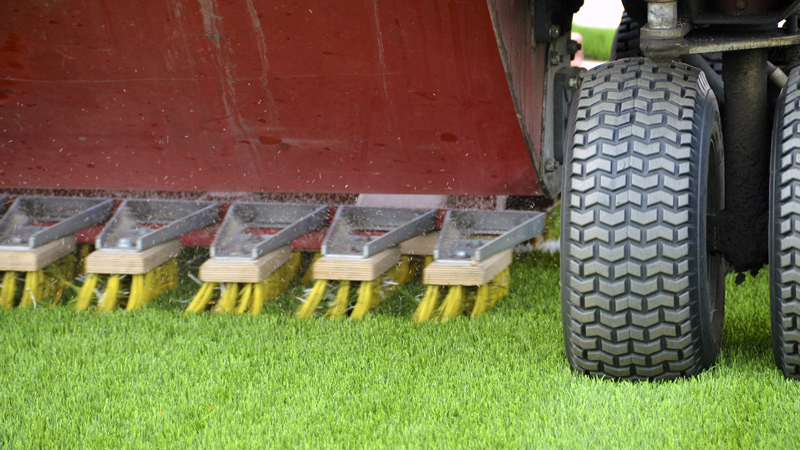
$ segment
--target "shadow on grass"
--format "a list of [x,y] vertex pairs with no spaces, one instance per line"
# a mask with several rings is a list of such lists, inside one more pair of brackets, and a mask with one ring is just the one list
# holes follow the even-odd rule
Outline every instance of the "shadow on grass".
[[718,364],[722,367],[729,365],[749,367],[749,370],[766,371],[776,370],[773,363],[771,340],[769,303],[769,280],[768,271],[765,266],[755,277],[748,274],[742,284],[736,285],[734,281],[736,274],[729,274],[726,279],[726,310],[724,334],[721,354]]

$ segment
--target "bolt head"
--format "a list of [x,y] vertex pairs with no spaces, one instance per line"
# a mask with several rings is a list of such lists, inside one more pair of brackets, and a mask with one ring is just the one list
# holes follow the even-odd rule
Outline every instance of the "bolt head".
[[556,25],[551,25],[549,30],[549,34],[551,39],[556,39],[561,36],[561,30],[560,26]]
[[578,77],[574,76],[570,76],[568,79],[568,87],[573,90],[578,88],[579,86]]

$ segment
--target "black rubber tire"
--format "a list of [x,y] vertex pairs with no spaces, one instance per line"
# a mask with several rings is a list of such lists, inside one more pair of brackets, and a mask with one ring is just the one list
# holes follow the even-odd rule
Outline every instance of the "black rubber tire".
[[786,85],[778,99],[773,127],[770,190],[769,242],[770,302],[773,351],[775,362],[786,377],[800,379],[800,142],[800,67],[791,71]]
[[630,17],[626,10],[623,14],[615,34],[610,54],[610,60],[613,61],[626,58],[637,57],[643,56],[640,47],[640,25]]
[[566,354],[573,369],[584,373],[619,379],[667,379],[696,374],[714,364],[721,345],[724,310],[724,259],[706,253],[706,214],[724,207],[722,133],[718,104],[701,71],[680,62],[661,67],[639,57],[602,65],[586,73],[576,109],[570,118],[571,135],[566,157],[562,204],[561,278],[562,314]]

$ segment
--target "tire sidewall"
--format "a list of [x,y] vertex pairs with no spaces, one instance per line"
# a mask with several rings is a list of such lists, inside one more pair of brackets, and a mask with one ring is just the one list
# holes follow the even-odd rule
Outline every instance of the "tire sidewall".
[[[785,105],[787,89],[791,84],[787,83],[786,87],[781,91],[776,104],[773,126],[771,147],[769,196],[770,200],[768,229],[769,255],[770,306],[771,341],[773,349],[773,356],[775,364],[786,374],[782,349],[783,330],[780,325],[781,319],[779,312],[781,304],[779,299],[780,267],[780,246],[778,241],[782,235],[777,228],[780,204],[779,193],[780,176],[781,174],[780,165],[782,150],[782,137],[785,115]],[[800,69],[792,69],[793,73]]]
[[[697,247],[695,251],[697,264],[697,290],[701,332],[705,359],[704,366],[709,367],[713,365],[720,350],[722,341],[722,329],[718,334],[714,332],[713,322],[715,318],[711,309],[712,302],[711,283],[718,280],[711,280],[708,268],[709,256],[707,250],[709,194],[711,188],[720,189],[720,209],[724,208],[724,160],[722,131],[719,108],[715,95],[709,86],[704,74],[700,73],[698,80],[698,100],[701,111],[701,120],[695,123],[701,130],[694,134],[692,148],[702,149],[698,162],[698,171],[697,178],[700,189],[696,191],[698,203],[695,213],[697,214]],[[722,292],[717,292],[716,306],[717,314],[721,314],[719,320],[724,319],[724,271],[722,272]],[[710,187],[711,151],[715,152],[714,161],[720,185]],[[717,142],[711,147],[712,139]]]

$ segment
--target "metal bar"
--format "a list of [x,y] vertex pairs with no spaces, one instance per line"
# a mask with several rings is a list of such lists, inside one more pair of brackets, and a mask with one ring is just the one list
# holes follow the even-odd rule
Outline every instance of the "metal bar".
[[[435,228],[435,210],[413,209],[399,209],[347,206],[339,207],[322,247],[322,253],[326,255],[349,256],[364,258],[369,257],[400,243],[415,236],[420,235]],[[386,232],[379,236],[369,234],[369,232]]]
[[[218,220],[219,212],[219,204],[211,202],[177,201],[169,200],[125,200],[96,240],[96,248],[134,249],[139,252],[212,224]],[[151,225],[164,225],[159,228],[153,229]]]
[[311,232],[322,228],[327,224],[328,212],[327,206],[323,206],[274,235],[269,239],[253,248],[252,253],[252,258],[257,259],[266,254],[276,250],[281,247],[289,244],[293,241]]
[[494,255],[504,250],[515,246],[531,239],[544,231],[546,215],[542,212],[541,214],[529,220],[479,248],[475,252],[474,259],[477,261],[485,260]]
[[[211,256],[257,259],[311,232],[322,228],[327,224],[328,206],[312,205],[268,204],[252,203],[239,203],[231,206],[211,247]],[[282,228],[279,232],[269,235],[247,233],[247,228]]]
[[484,260],[504,250],[531,239],[543,231],[546,217],[544,212],[493,211],[450,211],[446,216],[438,242],[434,251],[434,259],[439,260],[450,260],[463,261],[467,258],[477,262]]
[[723,52],[789,46],[800,44],[800,35],[786,35],[784,36],[762,36],[746,37],[740,36],[728,38],[723,36],[696,37],[698,38],[687,37],[687,41],[688,53],[693,54]]
[[431,210],[402,226],[394,229],[379,237],[365,244],[363,248],[363,256],[366,258],[371,256],[414,237],[434,230],[435,226],[435,210]]
[[219,213],[219,208],[217,204],[213,204],[203,208],[198,211],[173,222],[146,235],[139,238],[136,243],[137,250],[141,251],[167,241],[178,238],[184,234],[204,227],[213,224],[218,219]]
[[[19,197],[0,221],[0,245],[7,246],[24,246],[30,248],[35,248],[104,221],[110,216],[113,208],[113,200],[96,198],[58,197]],[[56,222],[51,225],[38,225],[42,222]]]
[[57,239],[63,237],[104,221],[110,216],[113,209],[113,200],[109,199],[87,209],[83,211],[31,235],[29,242],[29,247],[37,247]]

